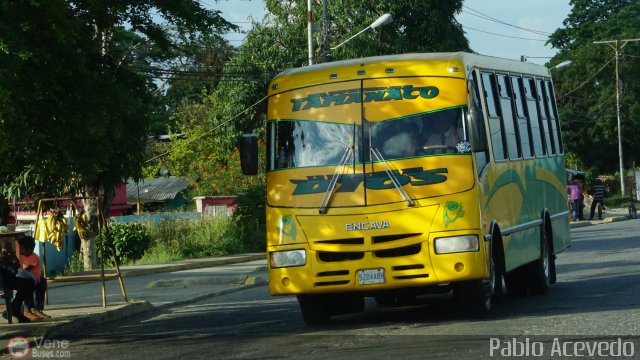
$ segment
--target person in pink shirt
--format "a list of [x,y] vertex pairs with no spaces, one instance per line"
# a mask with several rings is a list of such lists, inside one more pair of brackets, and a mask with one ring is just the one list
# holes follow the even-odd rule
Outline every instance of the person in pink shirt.
[[573,177],[571,183],[567,186],[567,190],[571,204],[572,216],[572,221],[578,221],[582,204],[582,195],[583,191],[581,183],[578,178]]
[[41,276],[41,270],[40,259],[38,255],[34,253],[35,241],[33,237],[29,236],[24,236],[18,240],[20,251],[20,263],[23,269],[31,273],[35,279],[36,283],[34,294],[34,296],[27,296],[24,302],[25,306],[23,315],[32,321],[42,319],[48,319],[51,317],[44,313],[44,299],[47,286],[46,279]]

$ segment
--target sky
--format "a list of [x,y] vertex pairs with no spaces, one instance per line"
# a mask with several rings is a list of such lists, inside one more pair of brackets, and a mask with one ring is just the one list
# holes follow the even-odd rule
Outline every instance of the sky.
[[[523,55],[527,57],[527,61],[544,65],[550,58],[556,54],[556,50],[545,44],[548,35],[562,26],[563,21],[571,10],[568,0],[464,0],[463,12],[456,17],[464,28],[472,50],[482,54],[520,60]],[[222,11],[222,16],[229,21],[245,29],[250,28],[250,18],[261,19],[265,13],[263,0],[221,0],[217,2],[213,0],[199,0],[202,4],[209,8]],[[243,34],[234,33],[227,36],[233,46],[242,44]],[[363,28],[369,25],[363,23]],[[346,38],[352,34],[345,34]]]

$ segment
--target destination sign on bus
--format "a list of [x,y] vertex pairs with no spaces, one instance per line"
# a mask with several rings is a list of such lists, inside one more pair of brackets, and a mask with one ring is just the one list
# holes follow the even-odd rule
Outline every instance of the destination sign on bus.
[[374,87],[359,89],[358,88],[311,94],[303,98],[296,98],[289,100],[293,103],[292,112],[332,106],[346,105],[353,103],[372,102],[396,100],[411,100],[419,98],[428,99],[432,99],[438,96],[439,92],[438,88],[434,86],[429,86],[415,87],[412,85],[402,85],[398,86]]

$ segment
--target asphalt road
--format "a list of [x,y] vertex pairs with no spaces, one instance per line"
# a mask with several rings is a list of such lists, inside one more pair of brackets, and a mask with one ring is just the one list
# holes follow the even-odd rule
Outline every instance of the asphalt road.
[[465,320],[448,295],[421,297],[414,306],[381,308],[368,300],[365,312],[332,318],[332,325],[313,329],[303,323],[295,297],[270,297],[266,286],[256,287],[185,306],[152,313],[86,330],[79,336],[66,338],[69,342],[68,350],[72,358],[95,359],[163,359],[186,358],[221,359],[279,359],[288,358],[341,359],[351,358],[384,359],[474,359],[522,354],[526,358],[549,358],[585,356],[591,358],[612,357],[616,351],[624,358],[640,358],[640,229],[640,219],[575,229],[572,248],[559,255],[557,260],[558,282],[547,295],[532,297],[506,297],[497,304],[490,319],[479,321]]

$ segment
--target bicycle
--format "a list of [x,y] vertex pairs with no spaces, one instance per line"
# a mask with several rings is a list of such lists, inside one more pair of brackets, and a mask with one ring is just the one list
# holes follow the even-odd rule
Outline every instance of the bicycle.
[[628,211],[630,219],[637,219],[637,209],[635,205],[635,201],[636,202],[634,198],[631,198],[630,204],[628,208]]

